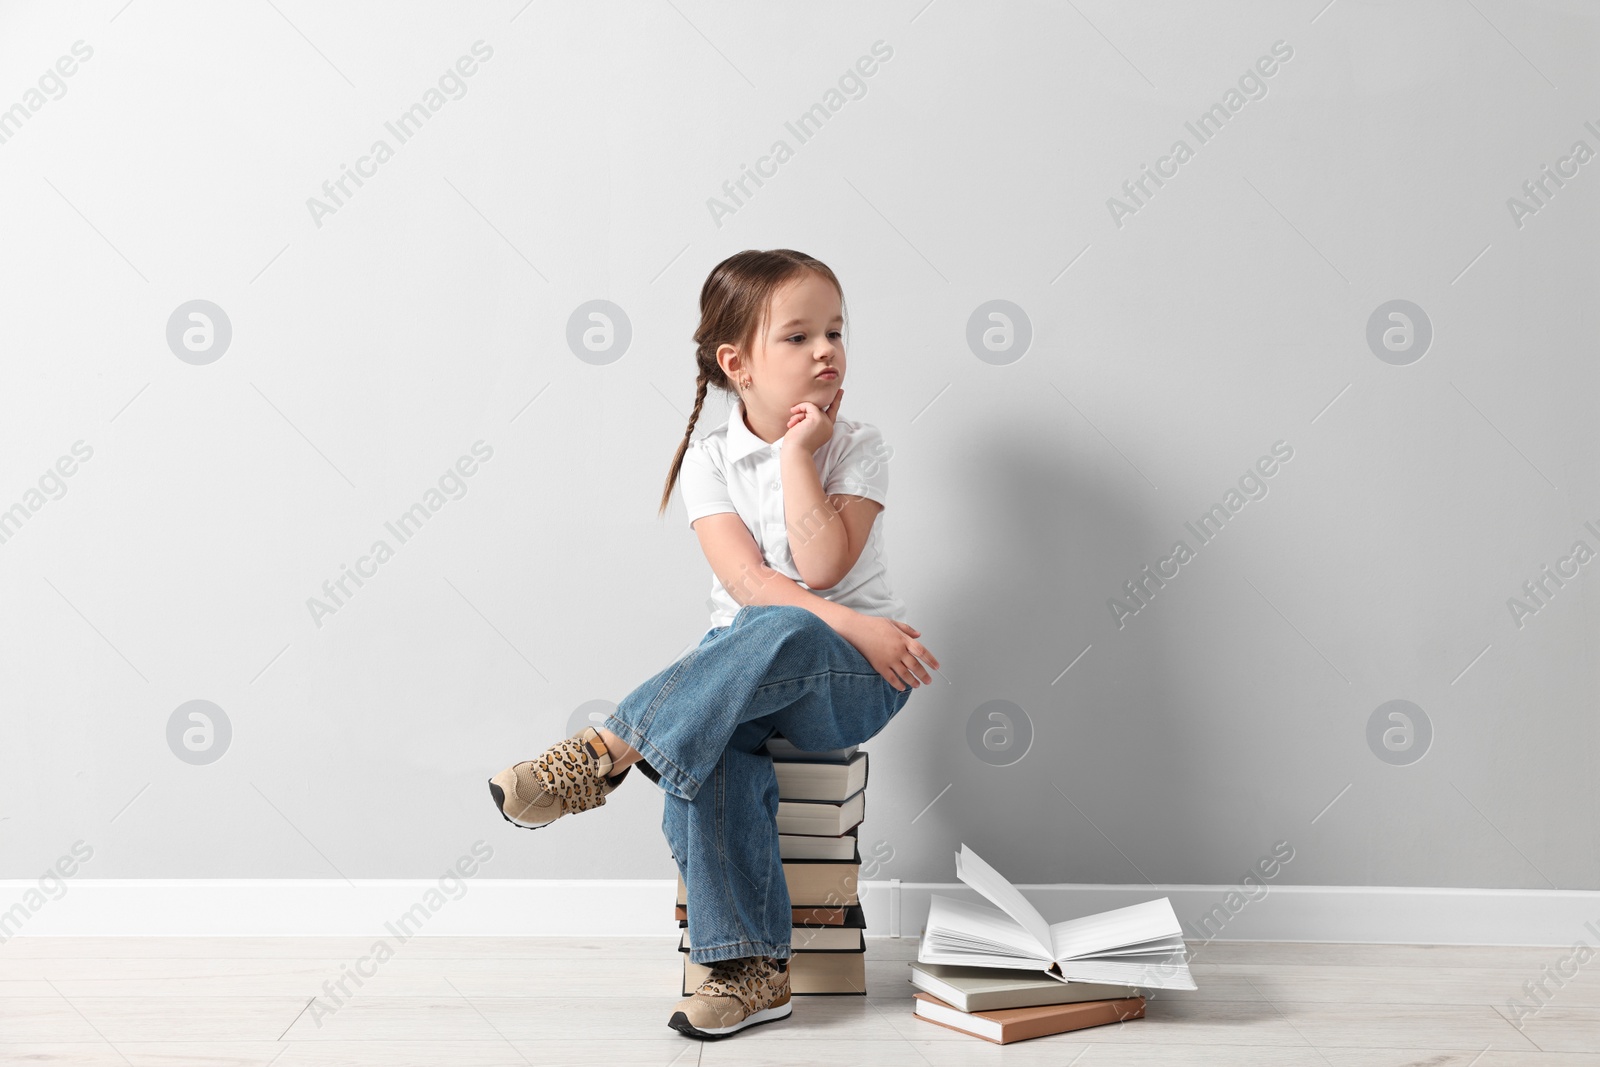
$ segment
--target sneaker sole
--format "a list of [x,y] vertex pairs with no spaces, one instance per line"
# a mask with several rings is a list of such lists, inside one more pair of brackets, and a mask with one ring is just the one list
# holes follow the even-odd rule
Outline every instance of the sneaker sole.
[[754,1025],[776,1021],[790,1016],[792,1011],[792,1001],[779,1006],[761,1010],[730,1026],[710,1029],[701,1029],[692,1025],[684,1012],[680,1011],[674,1013],[667,1023],[669,1027],[687,1036],[703,1039],[715,1039],[727,1036]]
[[528,829],[539,829],[551,825],[555,820],[539,824],[528,824],[520,822],[510,817],[504,810],[505,795],[503,790],[490,779],[489,784],[490,791],[496,807],[500,812],[504,820],[516,827]]

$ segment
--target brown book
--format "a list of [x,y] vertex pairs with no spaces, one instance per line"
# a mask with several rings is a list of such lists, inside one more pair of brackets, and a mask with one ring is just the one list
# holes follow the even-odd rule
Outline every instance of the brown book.
[[[791,995],[866,995],[865,948],[852,951],[796,951],[789,958]],[[681,948],[684,964],[682,996],[690,996],[702,980],[710,974],[710,966],[690,962],[687,949]]]
[[[852,905],[842,905],[838,907],[818,907],[792,906],[793,920],[793,926],[841,926],[845,924],[847,912]],[[675,904],[675,919],[681,924],[687,922],[687,904]]]
[[914,994],[916,1016],[925,1021],[998,1044],[1002,1044],[1144,1017],[1145,998],[1141,996],[1119,999],[991,1010],[972,1013],[964,1012],[928,993],[920,991]]

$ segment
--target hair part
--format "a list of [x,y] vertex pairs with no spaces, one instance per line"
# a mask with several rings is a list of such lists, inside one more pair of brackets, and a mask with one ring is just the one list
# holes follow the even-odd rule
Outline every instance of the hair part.
[[673,458],[657,514],[664,515],[710,386],[714,386],[737,399],[738,391],[718,362],[717,352],[724,343],[734,345],[749,359],[758,333],[766,327],[773,293],[807,271],[826,279],[840,294],[841,312],[845,311],[842,287],[831,268],[816,258],[791,249],[743,250],[723,260],[713,268],[703,285],[700,296],[701,321],[693,336],[696,346],[696,397],[686,430]]

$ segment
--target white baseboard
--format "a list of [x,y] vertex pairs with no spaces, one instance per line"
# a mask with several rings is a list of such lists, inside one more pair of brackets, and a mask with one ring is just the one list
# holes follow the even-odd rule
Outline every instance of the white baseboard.
[[[14,936],[251,936],[375,937],[400,931],[407,936],[592,936],[597,925],[622,936],[672,936],[679,934],[672,913],[676,880],[524,880],[476,878],[442,888],[437,880],[237,879],[78,879],[68,879],[53,899],[31,880],[0,880],[0,943]],[[1167,896],[1192,944],[1209,940],[1237,940],[1563,946],[1596,938],[1600,927],[1600,891],[1386,887],[1268,886],[1251,902],[1233,885],[1019,885],[1047,918],[1054,920]],[[874,880],[860,883],[869,936],[919,936],[932,893],[979,900],[965,885]]]

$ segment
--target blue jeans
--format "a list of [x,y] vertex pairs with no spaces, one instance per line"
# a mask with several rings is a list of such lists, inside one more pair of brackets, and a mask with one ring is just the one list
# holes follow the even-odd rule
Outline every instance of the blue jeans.
[[821,750],[859,744],[875,736],[906,703],[913,687],[897,690],[848,642],[817,614],[794,605],[745,605],[729,625],[708,631],[697,647],[626,696],[602,725],[638,751],[656,773],[666,799],[662,827],[687,890],[690,960],[696,964],[759,954],[783,959],[791,955],[792,907],[781,863],[776,821],[779,798],[772,758],[760,748],[775,730],[804,750]]

